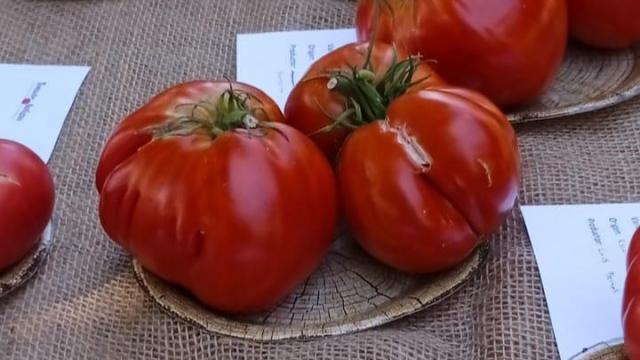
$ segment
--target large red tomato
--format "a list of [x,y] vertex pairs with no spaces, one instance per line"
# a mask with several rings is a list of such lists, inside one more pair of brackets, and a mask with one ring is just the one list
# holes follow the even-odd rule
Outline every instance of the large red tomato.
[[640,228],[635,233],[631,241],[627,256],[627,274],[623,298],[623,322],[625,345],[627,352],[632,360],[640,359]]
[[513,207],[518,193],[520,177],[520,159],[513,129],[504,115],[484,97],[472,91],[448,87],[440,87],[407,94],[395,100],[387,110],[388,120],[373,122],[358,129],[346,140],[338,160],[337,170],[341,199],[348,220],[356,239],[373,256],[394,268],[413,273],[428,273],[443,270],[460,263],[490,234],[500,226]]
[[54,204],[54,184],[46,164],[32,151],[25,146],[12,141],[0,139],[0,273],[14,265],[25,256],[38,242],[52,215]]
[[[358,77],[357,83],[366,88],[371,89],[370,94],[378,97],[382,112],[372,109],[372,114],[368,114],[366,109],[362,109],[364,120],[369,121],[377,116],[384,118],[384,109],[393,98],[407,91],[413,91],[443,83],[441,79],[433,72],[427,63],[422,63],[417,59],[412,60],[404,53],[387,44],[380,43],[371,48],[369,43],[352,43],[337,49],[317,60],[311,67],[302,79],[293,89],[287,101],[284,112],[288,123],[310,137],[323,151],[330,160],[334,159],[346,137],[355,126],[362,125],[355,118],[355,114],[348,112],[352,104],[338,91],[333,91],[328,88],[328,83],[341,71],[345,77]],[[385,88],[390,89],[393,85],[401,91],[383,93]],[[371,50],[369,66],[366,61]]]
[[301,133],[283,123],[283,116],[275,103],[262,92],[248,85],[234,84],[231,91],[228,83],[197,81],[176,86],[160,94],[124,120],[107,143],[97,169],[97,187],[100,193],[100,219],[108,235],[132,254],[148,269],[162,278],[187,288],[204,303],[217,310],[234,313],[256,312],[272,307],[309,276],[321,262],[333,238],[337,215],[337,190],[331,166],[317,147]]
[[433,67],[447,82],[482,92],[501,107],[510,108],[532,102],[542,94],[552,82],[560,66],[566,48],[568,28],[565,0],[360,0],[356,21],[359,40],[369,40],[377,18],[376,40],[392,42],[407,49],[411,54],[421,53],[426,59],[435,60]]
[[640,1],[636,0],[567,0],[569,11],[569,18],[572,35],[579,40],[590,45],[603,48],[615,49],[628,47],[640,41]]

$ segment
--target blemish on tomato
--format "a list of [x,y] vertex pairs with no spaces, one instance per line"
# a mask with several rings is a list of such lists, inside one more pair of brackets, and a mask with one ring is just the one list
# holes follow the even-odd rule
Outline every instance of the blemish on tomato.
[[189,249],[192,255],[197,257],[203,253],[206,240],[206,232],[199,229],[192,234],[191,240]]
[[493,185],[493,181],[491,173],[492,173],[488,165],[484,160],[480,159],[475,160],[483,167],[487,180],[487,184],[490,189]]
[[16,185],[20,185],[16,180],[12,178],[7,175],[3,174],[0,174],[0,183],[4,182],[5,183],[11,183]]
[[415,137],[409,135],[404,127],[396,128],[389,127],[385,130],[395,133],[398,143],[402,145],[410,159],[423,170],[422,171],[426,173],[431,169],[433,159],[429,153],[419,144]]

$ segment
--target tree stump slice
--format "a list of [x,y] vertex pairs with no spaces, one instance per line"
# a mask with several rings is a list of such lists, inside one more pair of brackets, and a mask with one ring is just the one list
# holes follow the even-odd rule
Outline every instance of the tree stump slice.
[[513,123],[517,123],[568,116],[602,109],[622,102],[640,94],[640,45],[634,48],[617,51],[605,51],[591,48],[577,44],[570,44],[561,69],[554,83],[547,93],[536,103],[530,106],[509,114],[509,118]]
[[53,231],[52,224],[49,224],[42,235],[40,243],[22,260],[12,268],[6,272],[0,275],[0,298],[7,295],[21,286],[31,279],[42,265],[49,253],[53,242]]
[[488,255],[489,244],[482,245],[461,266],[446,272],[429,276],[415,276],[396,271],[383,265],[369,256],[352,240],[347,232],[343,231],[334,244],[323,264],[302,286],[275,308],[268,312],[251,316],[231,317],[217,313],[202,305],[186,291],[167,283],[146,270],[134,259],[133,266],[138,281],[147,294],[168,313],[211,332],[234,337],[259,341],[269,341],[296,338],[307,338],[346,334],[367,329],[381,325],[425,309],[450,296],[475,274]]
[[604,342],[597,345],[588,349],[585,349],[582,353],[578,354],[571,358],[573,360],[627,360],[629,359],[626,354],[624,348],[623,339],[618,339],[608,342]]

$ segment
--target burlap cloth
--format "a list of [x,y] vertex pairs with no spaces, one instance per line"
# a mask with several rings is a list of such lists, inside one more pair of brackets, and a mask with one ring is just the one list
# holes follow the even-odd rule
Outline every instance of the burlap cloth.
[[[196,78],[217,78],[235,75],[235,35],[240,32],[332,28],[352,25],[355,3],[342,0],[128,0],[54,1],[0,0],[0,62],[91,65],[92,69],[69,116],[50,164],[57,186],[56,231],[57,242],[46,265],[29,285],[0,302],[0,359],[117,359],[140,358],[166,359],[187,358],[293,359],[310,358],[396,359],[558,359],[558,355],[536,263],[519,211],[494,239],[490,261],[472,282],[456,295],[426,311],[378,329],[347,336],[301,341],[256,343],[208,334],[162,313],[137,286],[128,257],[106,238],[97,221],[97,197],[93,183],[95,167],[101,147],[118,120],[153,94],[173,83]],[[598,113],[519,126],[518,130],[524,162],[524,182],[520,202],[530,204],[618,202],[640,200],[640,99]]]

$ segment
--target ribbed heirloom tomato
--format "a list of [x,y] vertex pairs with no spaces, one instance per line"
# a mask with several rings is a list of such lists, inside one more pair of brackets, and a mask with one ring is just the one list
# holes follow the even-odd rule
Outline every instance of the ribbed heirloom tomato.
[[374,36],[380,41],[392,42],[414,54],[420,53],[426,59],[435,60],[432,68],[450,84],[474,89],[484,94],[504,109],[529,103],[539,97],[549,86],[557,73],[566,48],[568,28],[566,2],[562,0],[360,0],[356,21],[359,40],[367,40]]
[[627,274],[623,298],[623,321],[625,348],[631,360],[635,360],[640,359],[640,228],[635,233],[631,241],[627,256]]
[[[372,79],[372,84],[360,82],[366,86],[353,90],[360,94],[356,97],[367,98],[377,95],[377,99],[373,99],[378,105],[373,114],[367,114],[364,108],[361,117],[371,118],[380,113],[396,97],[408,91],[413,91],[443,83],[439,76],[434,73],[427,63],[421,62],[417,59],[411,59],[403,52],[387,44],[353,43],[336,49],[316,61],[292,91],[285,106],[285,116],[288,123],[310,137],[323,151],[330,160],[334,160],[344,140],[353,128],[361,123],[351,121],[356,110],[343,94],[329,89],[331,78],[342,79],[354,76]],[[336,81],[333,85],[340,85]]]
[[514,132],[505,116],[483,96],[473,91],[450,87],[439,87],[406,94],[393,101],[386,111],[387,120],[374,121],[357,129],[346,141],[339,156],[337,170],[341,200],[352,231],[359,243],[373,256],[392,267],[411,273],[431,273],[449,268],[460,263],[490,234],[496,230],[510,213],[517,196],[520,178],[520,160]]
[[571,32],[574,37],[587,44],[598,47],[613,49],[628,47],[640,41],[640,1],[636,0],[567,0]]
[[46,164],[31,150],[25,146],[13,141],[0,139],[0,272],[7,270],[25,257],[30,250],[36,246],[52,215],[55,198],[53,181]]
[[283,123],[283,116],[275,103],[262,92],[247,85],[219,82],[198,81],[178,85],[163,92],[124,120],[107,143],[99,163],[96,182],[100,195],[100,219],[107,234],[135,257],[148,269],[162,278],[187,288],[204,303],[217,310],[234,313],[256,312],[272,307],[305,279],[321,262],[333,238],[337,215],[337,192],[331,166],[317,147],[301,133]]

